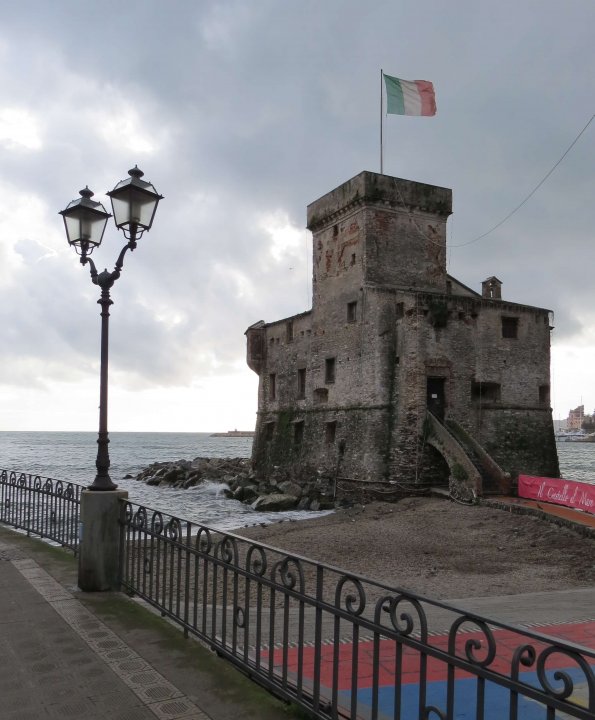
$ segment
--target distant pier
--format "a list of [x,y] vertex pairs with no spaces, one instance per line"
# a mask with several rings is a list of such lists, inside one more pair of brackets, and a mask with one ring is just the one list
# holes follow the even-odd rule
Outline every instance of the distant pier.
[[245,431],[235,429],[237,430],[232,430],[225,432],[214,433],[209,436],[211,437],[229,437],[233,438],[244,437],[254,437],[254,431]]

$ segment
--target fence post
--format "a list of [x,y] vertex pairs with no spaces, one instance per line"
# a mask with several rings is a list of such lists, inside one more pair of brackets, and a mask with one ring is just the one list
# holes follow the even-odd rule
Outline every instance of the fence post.
[[120,552],[120,500],[128,498],[128,493],[122,490],[108,491],[85,490],[81,494],[79,538],[79,551],[78,584],[81,590],[89,592],[116,590],[119,585],[118,575]]

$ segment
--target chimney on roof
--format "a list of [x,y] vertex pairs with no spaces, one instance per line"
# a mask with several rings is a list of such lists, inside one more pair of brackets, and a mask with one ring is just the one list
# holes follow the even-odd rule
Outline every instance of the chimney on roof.
[[502,283],[499,279],[493,276],[482,282],[482,297],[492,299],[501,299],[501,291]]

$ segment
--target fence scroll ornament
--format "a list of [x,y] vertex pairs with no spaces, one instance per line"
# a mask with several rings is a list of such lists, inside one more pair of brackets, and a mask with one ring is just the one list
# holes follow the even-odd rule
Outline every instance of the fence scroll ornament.
[[[318,718],[357,717],[439,720],[450,720],[456,717],[514,719],[567,717],[593,720],[595,709],[595,651],[484,618],[430,599],[255,542],[123,501],[121,579],[125,590],[142,597],[157,608],[279,696],[299,703]],[[474,683],[471,704],[461,716],[460,680]],[[363,688],[359,668],[367,662],[371,670],[368,685]],[[407,683],[413,667],[416,676],[415,693]],[[390,677],[391,700],[386,708],[387,673]],[[439,675],[444,678],[439,693],[434,678]],[[529,705],[539,709],[539,715],[527,715]],[[494,697],[498,697],[498,715],[494,715]]]

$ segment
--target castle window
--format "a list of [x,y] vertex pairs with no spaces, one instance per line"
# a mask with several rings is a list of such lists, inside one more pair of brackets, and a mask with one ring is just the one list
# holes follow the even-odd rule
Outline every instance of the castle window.
[[517,338],[518,334],[518,329],[519,317],[508,317],[504,316],[501,318],[502,326],[502,338]]
[[328,402],[328,388],[316,388],[314,391],[314,402],[318,404]]
[[298,399],[304,399],[306,390],[306,368],[301,368],[297,370],[297,393]]
[[539,385],[539,403],[549,406],[550,402],[550,386],[546,384],[547,385]]
[[351,266],[354,266],[356,263],[356,255],[357,254],[353,253],[351,255],[351,263],[350,261]]
[[272,372],[269,376],[269,400],[275,400],[277,395],[276,380],[276,374]]
[[347,323],[355,323],[357,319],[357,301],[347,303]]
[[304,432],[304,421],[299,421],[294,423],[294,429],[293,436],[294,446],[298,447],[302,444]]
[[335,443],[337,422],[333,421],[331,422],[327,422],[326,424],[325,439],[327,444],[331,444]]
[[484,382],[472,381],[471,394],[472,400],[477,401],[475,402],[492,403],[499,402],[501,398],[501,386],[499,383],[491,382]]
[[264,433],[265,441],[269,442],[272,441],[274,434],[275,426],[275,422],[267,422],[266,424],[265,422]]
[[334,356],[333,358],[326,358],[325,363],[325,383],[330,384],[335,382],[335,368],[336,364]]
[[400,319],[404,317],[404,302],[400,302],[396,304],[396,319]]
[[294,333],[293,322],[294,321],[290,320],[286,322],[286,342],[290,343],[291,342],[292,342],[294,338]]

